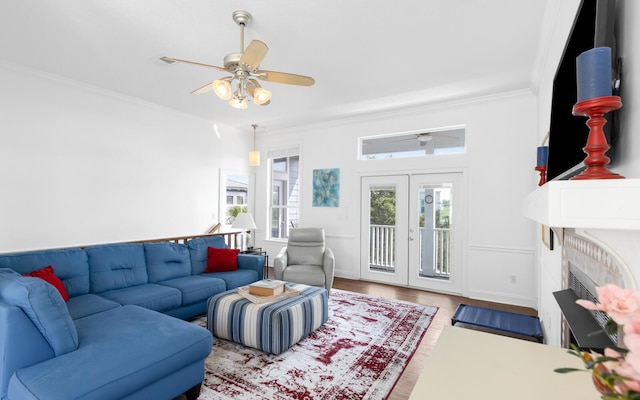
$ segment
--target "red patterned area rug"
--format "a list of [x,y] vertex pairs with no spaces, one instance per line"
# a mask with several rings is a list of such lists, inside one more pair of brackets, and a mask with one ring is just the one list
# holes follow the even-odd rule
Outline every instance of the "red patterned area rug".
[[[421,305],[333,289],[329,301],[329,319],[323,326],[282,354],[272,355],[234,343],[215,338],[213,351],[206,361],[206,375],[199,400],[282,399],[386,399],[414,353],[437,311],[437,307]],[[206,326],[204,318],[193,322]]]

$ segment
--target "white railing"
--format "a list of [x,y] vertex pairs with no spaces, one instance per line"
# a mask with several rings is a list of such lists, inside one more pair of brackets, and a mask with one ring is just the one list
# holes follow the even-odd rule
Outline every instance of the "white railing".
[[[393,271],[396,267],[395,260],[395,226],[383,225],[370,225],[369,262],[370,268],[376,269]],[[421,274],[428,276],[449,277],[451,272],[450,259],[450,252],[451,248],[450,239],[450,229],[446,228],[433,228],[434,236],[434,254],[432,262],[427,264],[427,267],[432,264],[432,270],[427,272],[422,270]],[[419,229],[420,234],[419,241],[420,245],[419,254],[422,254],[422,242],[424,229]]]
[[450,252],[451,248],[450,239],[450,229],[446,228],[436,228],[433,230],[434,234],[434,272],[437,276],[444,277],[449,277],[451,272],[450,267]]
[[395,226],[381,225],[370,225],[369,261],[370,267],[375,268],[391,270],[395,269]]

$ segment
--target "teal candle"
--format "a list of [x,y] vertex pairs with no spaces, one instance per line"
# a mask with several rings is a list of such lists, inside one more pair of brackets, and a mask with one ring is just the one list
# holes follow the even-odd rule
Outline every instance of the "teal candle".
[[576,63],[577,85],[577,102],[593,98],[605,96],[611,96],[612,90],[611,49],[608,47],[598,47],[581,53],[577,58]]
[[548,146],[539,146],[537,149],[537,166],[547,166],[548,158]]

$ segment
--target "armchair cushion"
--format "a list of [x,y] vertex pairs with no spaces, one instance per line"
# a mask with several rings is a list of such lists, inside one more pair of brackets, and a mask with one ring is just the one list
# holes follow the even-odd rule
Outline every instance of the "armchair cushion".
[[283,272],[282,280],[290,282],[294,282],[307,284],[307,285],[323,287],[325,286],[325,274],[322,266],[318,265],[289,265]]
[[312,228],[301,228],[291,230],[287,246],[288,260],[288,265],[322,265],[325,248],[324,237],[324,230]]

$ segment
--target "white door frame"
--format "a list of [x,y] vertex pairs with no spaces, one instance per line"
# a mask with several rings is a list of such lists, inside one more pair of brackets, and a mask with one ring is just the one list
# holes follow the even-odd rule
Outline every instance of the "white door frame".
[[[467,227],[467,209],[468,205],[465,188],[465,174],[463,170],[401,173],[385,175],[361,176],[360,278],[364,280],[417,288],[460,295],[465,295],[466,259],[465,255]],[[453,182],[452,204],[454,208],[451,227],[452,242],[451,277],[447,280],[419,276],[418,259],[418,251],[419,245],[417,240],[410,241],[409,236],[418,232],[418,205],[417,188],[420,183]],[[376,186],[392,185],[396,187],[396,246],[397,250],[395,273],[370,270],[369,265],[369,229],[370,199],[368,195],[370,188]]]
[[449,279],[444,279],[419,276],[420,265],[419,240],[410,240],[408,253],[409,261],[409,272],[408,285],[429,290],[457,294],[462,294],[464,273],[462,268],[463,262],[463,249],[465,226],[463,187],[463,173],[456,173],[413,174],[410,178],[409,211],[409,233],[417,235],[419,228],[418,224],[419,208],[417,192],[421,184],[437,184],[452,183],[452,219],[450,227],[451,243],[450,261],[451,271]]
[[[368,176],[361,179],[361,218],[360,273],[362,279],[384,283],[407,285],[408,261],[407,250],[408,246],[408,188],[408,175]],[[369,266],[369,258],[370,198],[369,194],[371,188],[378,186],[392,186],[396,188],[395,245],[395,263],[396,267],[394,272],[372,270]]]

